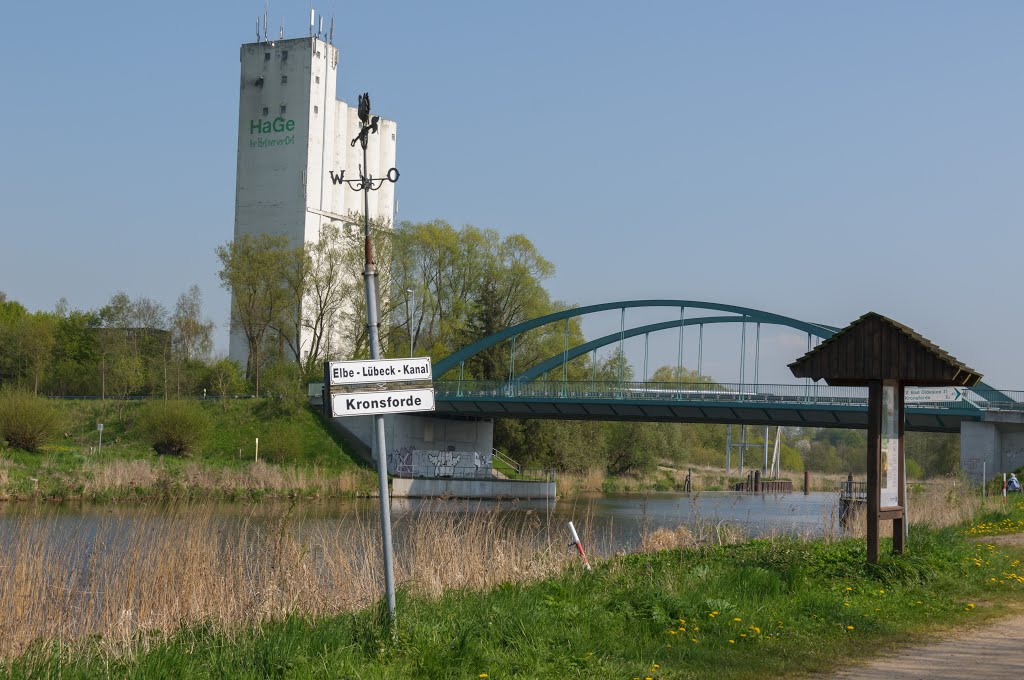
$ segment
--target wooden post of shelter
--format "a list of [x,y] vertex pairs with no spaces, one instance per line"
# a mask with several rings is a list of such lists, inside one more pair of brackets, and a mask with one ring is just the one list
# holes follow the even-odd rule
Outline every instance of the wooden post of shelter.
[[904,434],[904,386],[933,387],[974,387],[982,376],[906,326],[870,311],[788,366],[797,378],[824,379],[829,385],[848,386],[864,386],[868,387],[867,445],[867,560],[876,564],[879,556],[879,522],[892,520],[893,524],[893,553],[902,554],[904,550],[904,524],[906,517]]

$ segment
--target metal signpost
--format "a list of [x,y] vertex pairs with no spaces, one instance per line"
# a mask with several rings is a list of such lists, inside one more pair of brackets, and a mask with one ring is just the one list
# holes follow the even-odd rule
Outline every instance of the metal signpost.
[[103,423],[98,423],[97,427],[99,434],[99,443],[98,448],[97,455],[100,455],[102,450],[102,435],[104,426]]
[[[383,419],[383,414],[430,411],[435,407],[433,387],[385,389],[385,383],[432,382],[431,362],[429,357],[415,358],[358,360],[325,363],[325,382],[329,389],[356,386],[363,389],[356,391],[329,392],[331,418],[372,415],[374,419],[374,448],[378,468],[385,575],[385,584],[389,621],[393,624],[395,620],[395,599],[386,453]],[[368,390],[371,385],[379,389]]]
[[[332,182],[344,183],[354,190],[364,192],[364,271],[369,347],[371,360],[376,361],[380,359],[377,277],[370,234],[369,217],[369,192],[380,188],[386,181],[397,182],[400,174],[395,167],[388,170],[385,177],[374,179],[370,173],[367,161],[368,136],[378,132],[379,116],[371,115],[369,94],[359,95],[358,105],[359,131],[350,146],[360,145],[363,153],[363,162],[359,169],[360,175],[358,180],[345,180],[343,170],[338,174],[336,182],[332,171]],[[382,411],[374,414],[373,440],[378,469],[386,597],[389,623],[395,625],[395,595],[391,529],[384,425]],[[327,382],[330,382],[330,365],[325,367]],[[367,382],[385,382],[375,379]],[[366,414],[374,411],[368,410],[361,413]]]

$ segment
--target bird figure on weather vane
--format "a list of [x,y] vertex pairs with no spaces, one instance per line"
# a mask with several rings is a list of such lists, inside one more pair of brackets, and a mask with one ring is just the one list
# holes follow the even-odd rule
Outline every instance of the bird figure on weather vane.
[[378,132],[378,128],[379,116],[374,115],[370,116],[370,98],[368,93],[364,93],[358,97],[358,116],[361,123],[361,129],[357,136],[352,141],[350,145],[354,147],[357,141],[361,144],[361,147],[365,150],[367,146],[368,138],[368,134]]

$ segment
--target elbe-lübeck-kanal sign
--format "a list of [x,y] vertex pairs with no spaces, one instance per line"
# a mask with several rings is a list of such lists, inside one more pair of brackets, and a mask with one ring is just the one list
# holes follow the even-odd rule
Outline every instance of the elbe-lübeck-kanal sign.
[[393,382],[428,381],[432,379],[430,357],[366,360],[360,360],[337,362],[329,362],[328,378],[330,386]]

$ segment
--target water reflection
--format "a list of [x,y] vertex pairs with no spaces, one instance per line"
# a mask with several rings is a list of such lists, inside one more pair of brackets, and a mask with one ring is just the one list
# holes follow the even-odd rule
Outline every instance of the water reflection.
[[[420,515],[434,513],[499,514],[506,522],[526,521],[550,525],[555,532],[573,520],[582,534],[600,542],[598,552],[611,553],[636,549],[643,535],[662,527],[673,529],[683,525],[728,523],[742,529],[746,536],[785,535],[812,537],[837,530],[838,494],[826,492],[769,495],[728,492],[699,492],[691,495],[658,493],[587,496],[563,500],[500,501],[419,499],[392,499],[392,512],[396,541],[400,541],[403,530]],[[282,502],[247,503],[217,503],[203,508],[221,519],[223,531],[242,530],[256,534],[267,532],[273,524],[286,519],[292,531],[326,531],[341,524],[350,529],[359,527],[368,532],[379,531],[379,506],[376,498],[322,501],[303,501],[294,505]],[[95,549],[92,538],[98,524],[114,522],[120,526],[143,520],[154,534],[161,530],[159,513],[151,506],[65,505],[42,508],[20,504],[0,505],[0,542],[9,542],[13,526],[25,531],[24,522],[33,516],[46,523],[49,540],[66,543],[72,540],[86,550]]]

